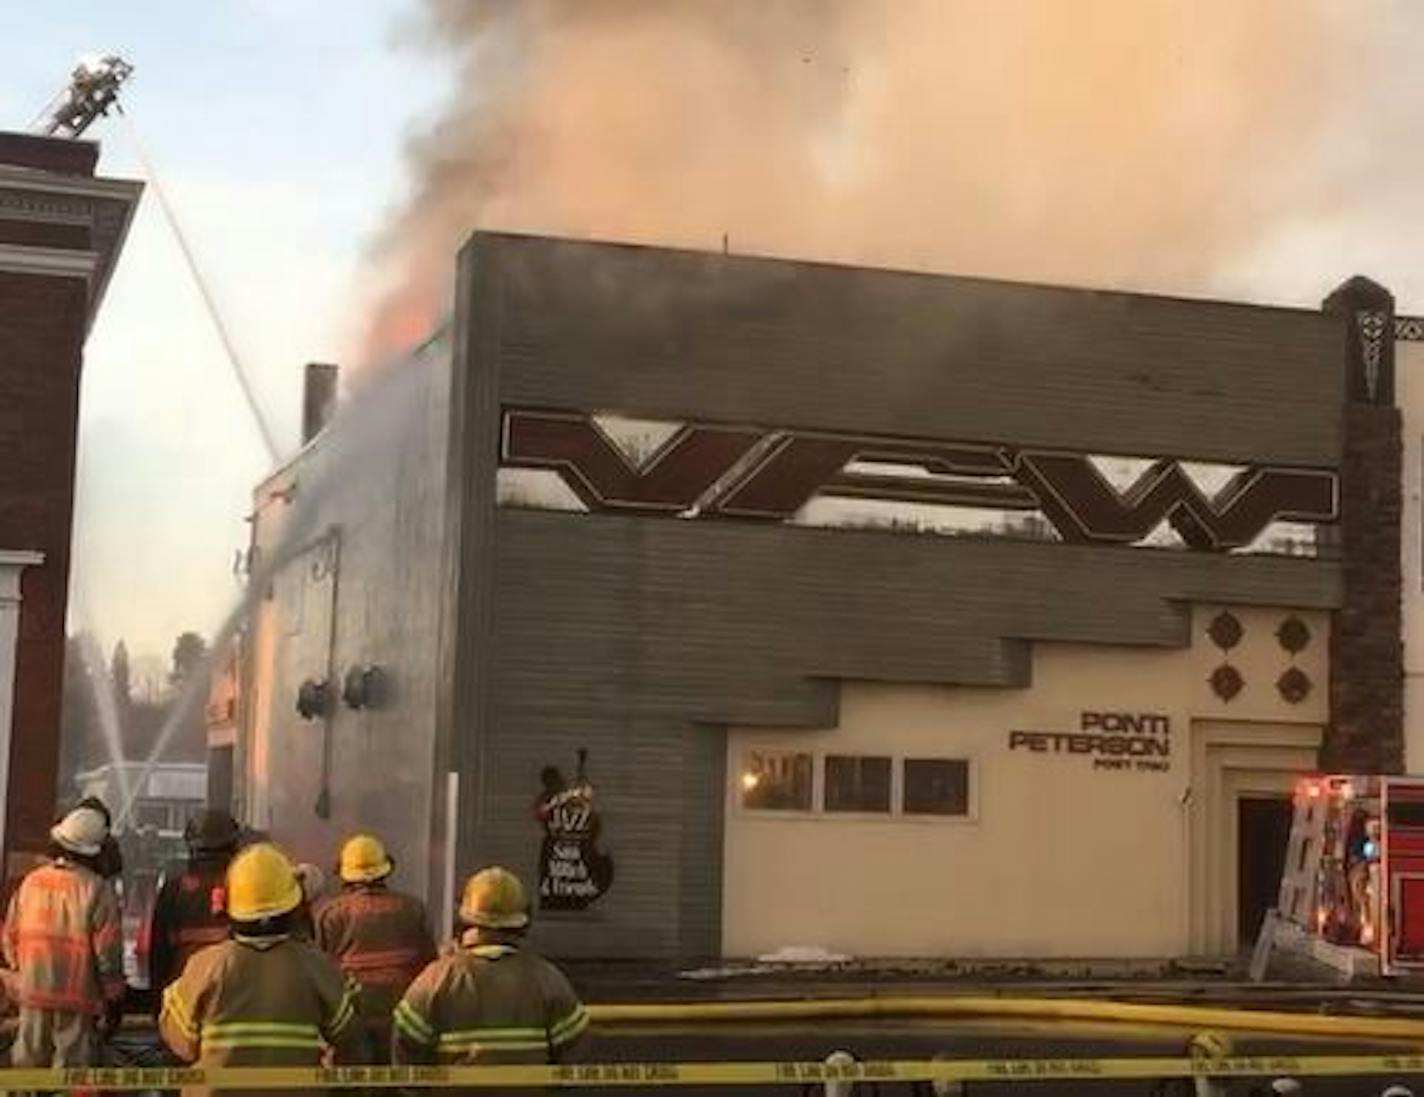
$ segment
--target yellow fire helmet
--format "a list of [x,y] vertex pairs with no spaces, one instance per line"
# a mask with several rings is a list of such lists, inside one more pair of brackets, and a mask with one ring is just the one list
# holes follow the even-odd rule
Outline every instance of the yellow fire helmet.
[[490,929],[522,929],[530,923],[529,900],[525,887],[516,875],[502,867],[494,866],[482,870],[470,877],[465,886],[459,911],[461,920],[470,925]]
[[379,839],[371,834],[356,834],[347,840],[340,851],[339,876],[345,883],[360,883],[381,880],[394,870],[394,862]]
[[274,845],[263,842],[246,847],[233,860],[228,868],[226,890],[227,912],[232,921],[249,922],[276,917],[296,909],[302,902],[303,894],[291,863],[284,853]]

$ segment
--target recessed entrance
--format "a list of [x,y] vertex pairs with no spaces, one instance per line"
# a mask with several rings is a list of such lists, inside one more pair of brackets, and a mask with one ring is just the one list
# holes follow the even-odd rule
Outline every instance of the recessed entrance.
[[1238,948],[1250,948],[1254,943],[1266,911],[1276,904],[1292,819],[1292,806],[1289,798],[1245,796],[1238,799],[1237,918]]

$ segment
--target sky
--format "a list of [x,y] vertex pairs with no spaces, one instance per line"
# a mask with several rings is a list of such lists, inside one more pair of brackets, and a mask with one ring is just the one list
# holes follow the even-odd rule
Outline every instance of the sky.
[[[1424,3],[1396,0],[889,0],[143,0],[0,1],[0,128],[26,128],[84,53],[119,52],[137,68],[123,99],[239,347],[284,454],[296,450],[303,363],[349,360],[369,326],[372,248],[384,232],[424,293],[472,224],[715,247],[726,232],[739,250],[1313,307],[1350,274],[1367,273],[1394,290],[1402,312],[1424,313],[1424,69],[1412,55],[1424,32]],[[151,195],[144,200],[88,345],[82,394],[71,626],[93,629],[106,649],[122,637],[136,656],[166,656],[180,631],[213,632],[239,594],[233,556],[245,546],[251,489],[271,466],[174,239]],[[113,117],[95,125],[103,174],[143,177],[125,124]],[[422,12],[441,28],[442,49],[413,33]],[[411,136],[433,132],[417,161],[405,154]]]
[[[341,361],[355,338],[364,254],[405,186],[401,143],[448,88],[448,76],[416,52],[398,47],[411,5],[394,0],[338,4],[301,0],[150,0],[137,4],[74,0],[62,5],[0,0],[0,128],[24,129],[63,84],[77,57],[91,53],[118,52],[136,67],[122,99],[252,374],[259,401],[287,453],[298,444],[301,369],[308,360]],[[181,630],[212,634],[238,593],[232,557],[246,542],[248,501],[269,462],[169,228],[151,194],[144,199],[87,346],[82,395],[70,627],[92,628],[108,650],[122,636],[136,654],[167,655]],[[123,120],[110,116],[87,134],[100,140],[102,175],[144,177]]]

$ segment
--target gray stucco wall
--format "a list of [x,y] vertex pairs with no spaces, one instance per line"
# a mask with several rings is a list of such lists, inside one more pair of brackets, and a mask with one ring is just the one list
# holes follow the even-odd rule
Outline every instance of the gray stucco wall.
[[494,509],[493,490],[500,407],[523,406],[1054,446],[1085,452],[1339,466],[1344,334],[1336,321],[1308,313],[501,236],[476,236],[462,255],[452,443],[454,531],[446,574],[452,599],[444,714],[462,776],[461,869],[496,860],[533,876],[540,832],[529,814],[543,764],[572,768],[575,749],[586,747],[618,879],[590,913],[542,917],[536,933],[555,954],[686,956],[718,953],[725,724],[827,725],[835,720],[837,678],[1023,685],[1034,639],[1180,646],[1188,637],[1179,604],[1195,600],[1329,608],[1339,601],[1339,567],[1325,561],[967,540],[866,531]]
[[[290,464],[296,492],[286,514],[280,501],[263,508],[258,521],[286,523],[278,541],[303,550],[278,569],[272,582],[275,640],[270,675],[271,766],[265,789],[269,811],[250,820],[269,829],[294,854],[330,869],[342,840],[358,830],[380,834],[398,861],[397,885],[422,894],[438,880],[439,855],[432,836],[441,823],[435,737],[438,625],[444,595],[439,572],[444,533],[444,463],[450,357],[448,343],[436,342],[381,377],[365,379],[366,392],[344,406],[337,421]],[[304,679],[322,679],[334,670],[336,693],[329,721],[330,778],[327,817],[317,812],[327,721],[302,719],[295,710],[296,691]],[[377,707],[351,709],[338,697],[348,669],[369,663],[381,668],[387,695]],[[329,545],[339,543],[334,569]]]

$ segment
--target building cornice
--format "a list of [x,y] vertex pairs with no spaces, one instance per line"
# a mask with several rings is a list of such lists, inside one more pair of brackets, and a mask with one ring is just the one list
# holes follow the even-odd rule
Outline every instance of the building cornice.
[[8,273],[79,278],[87,281],[92,278],[98,268],[99,256],[95,251],[0,243],[0,271]]
[[45,559],[43,553],[31,551],[0,550],[0,604],[15,603],[19,601],[20,593],[19,581],[21,573],[26,567],[41,565]]
[[0,166],[0,188],[83,197],[115,199],[137,203],[144,186],[140,181],[120,178],[62,176],[33,170]]
[[[92,324],[129,231],[144,185],[136,180],[62,175],[0,165],[0,208],[5,216],[28,220],[87,223],[91,226],[93,247],[97,258],[86,273],[89,280],[90,296],[86,327]],[[30,268],[29,273],[74,273],[67,271],[36,271]]]

